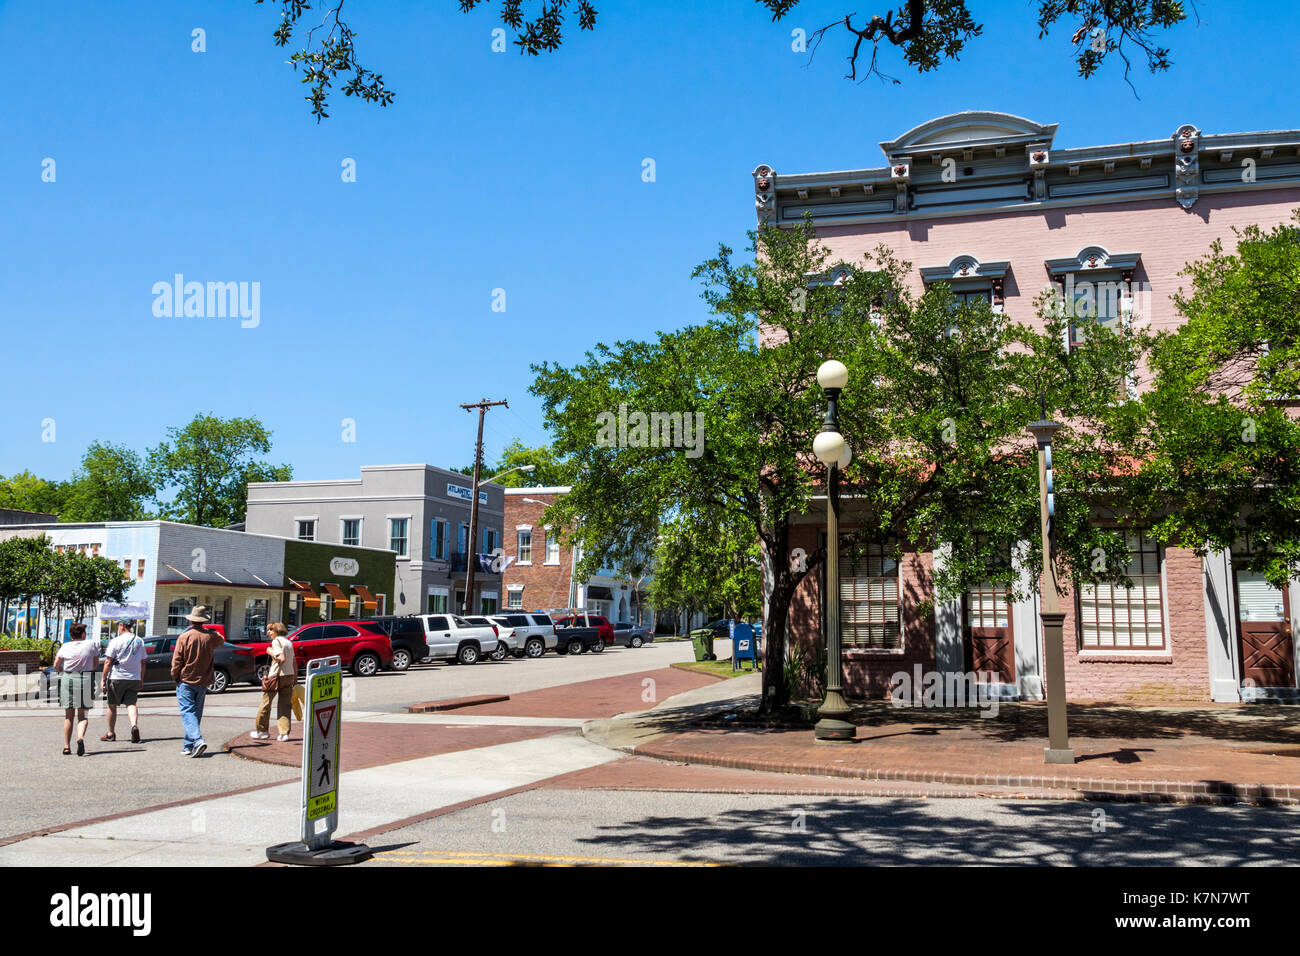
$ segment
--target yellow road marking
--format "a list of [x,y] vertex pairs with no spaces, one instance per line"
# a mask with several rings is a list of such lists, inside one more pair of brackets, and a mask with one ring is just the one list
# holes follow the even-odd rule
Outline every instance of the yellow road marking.
[[377,853],[374,859],[396,863],[492,865],[501,866],[515,864],[566,866],[587,864],[598,865],[711,867],[719,865],[711,862],[675,861],[532,854],[509,854],[467,851],[434,850],[428,851],[417,851],[391,850]]

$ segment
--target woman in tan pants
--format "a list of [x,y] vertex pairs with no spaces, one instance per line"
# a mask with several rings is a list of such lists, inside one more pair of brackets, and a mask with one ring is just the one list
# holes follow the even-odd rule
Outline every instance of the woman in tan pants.
[[255,719],[255,729],[250,736],[255,739],[268,739],[270,713],[273,701],[277,704],[278,741],[288,741],[291,724],[293,686],[296,682],[296,669],[293,644],[286,639],[287,629],[282,622],[273,622],[267,626],[267,635],[272,640],[268,652],[270,664],[267,676],[263,681],[263,695]]

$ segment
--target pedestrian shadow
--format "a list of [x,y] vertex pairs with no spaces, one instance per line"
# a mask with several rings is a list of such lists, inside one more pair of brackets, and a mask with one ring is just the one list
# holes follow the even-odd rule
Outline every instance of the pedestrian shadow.
[[617,851],[620,855],[659,854],[686,861],[703,859],[749,865],[834,865],[895,866],[910,865],[1113,866],[1300,864],[1300,814],[1296,810],[1072,801],[996,803],[991,810],[986,802],[867,798],[805,799],[791,796],[783,806],[733,809],[718,814],[645,816],[595,828],[597,833],[577,840],[597,851]]

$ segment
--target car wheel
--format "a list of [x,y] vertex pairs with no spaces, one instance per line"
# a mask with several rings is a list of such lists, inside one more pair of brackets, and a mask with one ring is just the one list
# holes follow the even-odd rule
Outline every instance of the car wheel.
[[460,647],[458,651],[456,660],[460,663],[465,664],[474,664],[478,662],[480,654],[478,646],[473,644],[465,644]]
[[633,636],[630,640],[630,646],[633,648],[640,648],[643,643],[642,638],[638,636]]
[[403,648],[394,649],[391,666],[394,671],[405,671],[409,669],[412,663],[412,657],[409,651]]
[[576,638],[569,641],[566,646],[567,653],[574,655],[580,654],[583,649],[583,642],[579,639]]
[[373,676],[380,670],[380,660],[378,656],[372,653],[366,652],[358,655],[354,660],[351,668],[355,676],[364,677]]
[[599,639],[590,649],[592,653],[602,653],[605,648],[605,643],[603,639]]
[[499,641],[496,648],[489,656],[492,661],[497,662],[504,661],[510,651],[508,647],[504,642]]
[[545,652],[545,644],[543,640],[539,638],[533,638],[526,641],[525,652],[527,657],[536,659],[542,657]]
[[260,686],[261,682],[269,675],[269,662],[264,661],[257,664],[256,669],[256,683]]
[[222,668],[218,667],[214,669],[214,674],[212,682],[208,685],[207,690],[209,693],[218,694],[222,693],[229,687],[230,681],[230,676],[228,672]]

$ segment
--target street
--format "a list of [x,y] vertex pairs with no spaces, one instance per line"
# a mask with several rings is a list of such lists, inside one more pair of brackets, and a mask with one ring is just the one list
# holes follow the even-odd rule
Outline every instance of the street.
[[[583,736],[587,721],[650,708],[669,699],[721,706],[755,680],[717,681],[669,667],[692,657],[689,643],[663,643],[578,657],[457,665],[421,665],[407,673],[346,680],[339,837],[367,842],[377,854],[368,865],[631,864],[853,864],[1222,865],[1300,862],[1296,810],[1000,798],[954,787],[926,799],[871,781],[680,765],[629,755]],[[0,865],[256,865],[265,862],[265,846],[297,838],[299,726],[288,744],[248,740],[258,694],[250,686],[208,698],[204,726],[210,754],[195,760],[179,755],[180,723],[169,695],[147,694],[141,722],[145,743],[100,743],[104,718],[92,717],[85,758],[61,756],[57,742],[61,713],[8,705],[0,714],[5,746],[0,763],[10,797],[0,808]],[[433,713],[409,713],[408,704],[481,695],[511,699]]]

